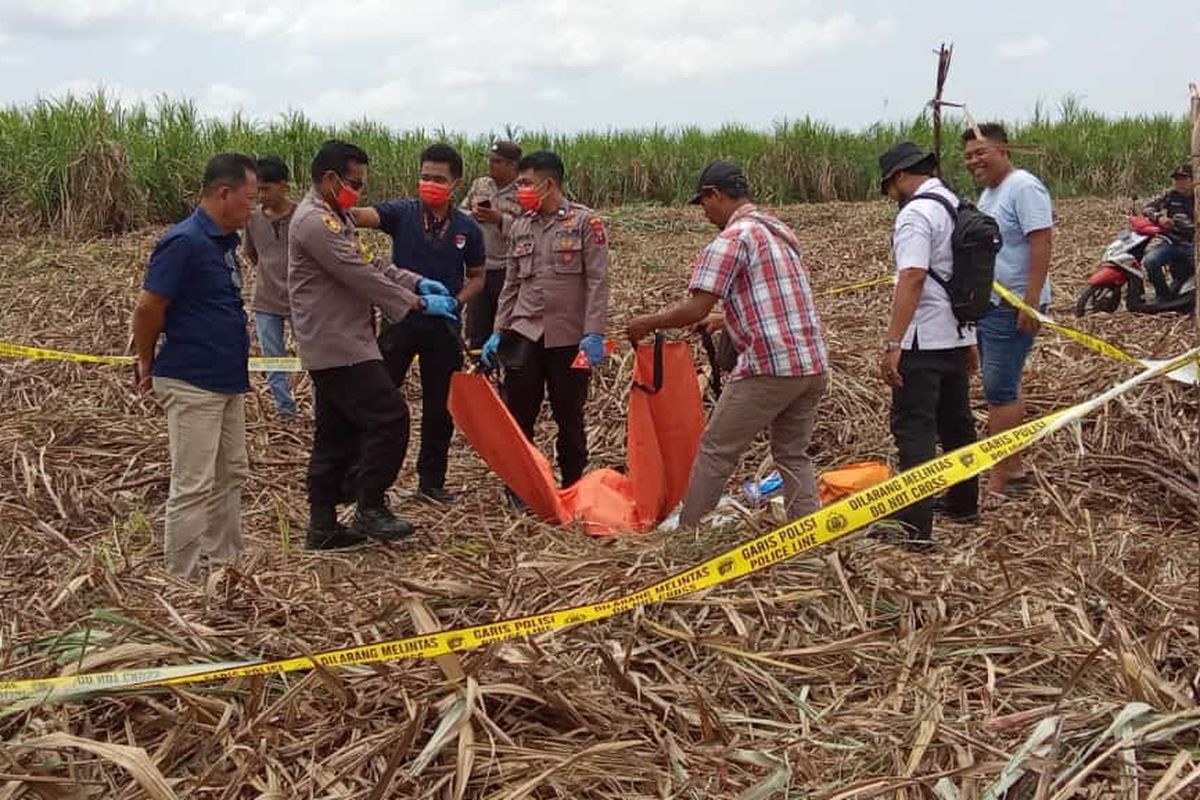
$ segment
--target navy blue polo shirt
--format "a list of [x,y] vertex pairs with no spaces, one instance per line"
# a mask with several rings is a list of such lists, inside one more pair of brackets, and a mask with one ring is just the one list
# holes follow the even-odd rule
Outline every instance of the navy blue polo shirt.
[[246,314],[241,293],[241,272],[235,251],[240,241],[237,233],[226,234],[202,208],[197,208],[193,214],[170,229],[157,244],[149,262],[143,285],[145,290],[169,299],[162,344],[155,357],[152,373],[155,377],[178,379],[208,391],[225,394],[247,393],[250,388],[248,374],[249,341]]
[[482,230],[476,221],[459,209],[452,209],[443,229],[436,234],[426,230],[423,207],[420,200],[395,200],[378,204],[374,207],[379,215],[381,229],[391,237],[393,242],[392,263],[444,284],[452,295],[457,295],[464,283],[466,269],[484,268],[485,256]]

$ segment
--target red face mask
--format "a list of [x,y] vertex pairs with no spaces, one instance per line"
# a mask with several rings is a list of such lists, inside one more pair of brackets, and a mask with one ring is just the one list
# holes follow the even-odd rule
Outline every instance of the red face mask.
[[524,209],[530,211],[537,211],[541,206],[543,199],[541,194],[535,186],[529,185],[519,186],[516,192],[516,199],[519,205]]
[[428,206],[442,206],[450,200],[452,193],[451,186],[433,181],[419,180],[418,194],[421,200]]
[[358,203],[360,196],[360,192],[350,187],[339,177],[339,181],[341,185],[336,195],[336,203],[341,211],[348,211]]

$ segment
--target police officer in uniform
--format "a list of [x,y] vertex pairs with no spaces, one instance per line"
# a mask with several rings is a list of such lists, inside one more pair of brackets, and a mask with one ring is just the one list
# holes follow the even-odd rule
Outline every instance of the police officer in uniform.
[[[610,293],[607,233],[598,214],[582,205],[570,203],[563,195],[564,166],[556,154],[540,150],[519,160],[516,197],[525,213],[511,224],[508,266],[493,333],[484,346],[482,356],[486,367],[499,362],[504,371],[502,393],[507,406],[531,441],[543,398],[547,392],[557,428],[557,457],[564,488],[576,483],[582,475],[588,459],[584,414],[591,369],[602,362],[605,355],[604,338]],[[586,367],[573,366],[582,351]]]
[[466,323],[469,345],[473,349],[481,348],[493,331],[500,295],[505,281],[512,224],[523,213],[515,198],[518,167],[522,153],[519,145],[510,141],[497,141],[489,149],[488,175],[479,177],[469,189],[461,207],[468,212],[482,228],[486,255],[485,283],[482,291],[468,303]]
[[[385,493],[397,476],[407,444],[409,423],[408,408],[384,366],[374,333],[372,304],[379,306],[394,321],[416,313],[454,320],[457,304],[442,284],[395,266],[375,263],[365,250],[349,211],[355,206],[366,179],[368,157],[359,147],[336,140],[324,143],[312,163],[312,188],[295,209],[289,232],[288,284],[293,323],[302,365],[310,373],[315,397],[315,433],[308,475],[308,490],[311,516],[307,540],[308,549],[332,549],[357,545],[371,538],[388,542],[411,534],[414,526],[393,516],[386,506]],[[357,513],[349,530],[337,521],[336,509],[345,479],[353,469]]]

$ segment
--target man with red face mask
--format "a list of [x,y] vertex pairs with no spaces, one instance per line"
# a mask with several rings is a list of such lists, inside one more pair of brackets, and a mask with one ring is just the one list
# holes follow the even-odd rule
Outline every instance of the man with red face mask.
[[[526,212],[511,225],[509,260],[493,333],[483,347],[483,362],[490,367],[498,361],[504,370],[503,399],[527,437],[531,438],[546,392],[558,430],[556,453],[564,488],[581,479],[588,457],[584,412],[591,370],[605,359],[604,334],[608,319],[610,258],[606,231],[599,214],[584,206],[569,202],[563,195],[564,166],[556,154],[541,150],[520,159],[516,199]],[[581,355],[587,364],[575,366]]]
[[[358,226],[381,229],[393,240],[392,261],[445,286],[457,311],[483,290],[485,258],[483,234],[478,224],[466,212],[453,208],[450,200],[462,181],[463,160],[454,147],[439,143],[428,147],[420,156],[419,200],[393,200],[353,211]],[[416,315],[400,320],[390,318],[379,339],[379,346],[395,386],[402,387],[414,358],[419,357],[422,398],[421,441],[417,464],[420,496],[450,506],[457,498],[445,488],[448,455],[454,425],[447,406],[451,377],[462,365],[461,327],[458,318],[452,321]]]
[[[289,231],[288,284],[294,330],[302,363],[313,381],[315,405],[315,433],[307,481],[311,516],[307,542],[308,549],[333,549],[358,545],[371,538],[389,542],[412,534],[414,526],[390,514],[384,496],[398,474],[409,434],[407,406],[382,361],[373,326],[373,304],[397,322],[416,316],[456,323],[457,304],[442,284],[396,266],[375,263],[364,249],[351,214],[366,181],[367,155],[358,147],[338,140],[324,143],[312,164],[312,188],[297,206]],[[350,530],[338,523],[336,508],[351,474],[358,513]]]

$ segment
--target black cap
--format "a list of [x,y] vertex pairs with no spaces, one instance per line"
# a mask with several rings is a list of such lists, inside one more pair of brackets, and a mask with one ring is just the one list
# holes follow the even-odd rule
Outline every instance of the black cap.
[[498,157],[515,162],[520,160],[522,153],[520,146],[511,141],[497,141],[491,147],[489,151],[490,155]]
[[936,158],[933,154],[924,151],[911,141],[904,141],[895,145],[879,157],[879,162],[881,174],[881,192],[886,193],[886,184],[898,172],[926,162],[936,165]]
[[1193,168],[1191,163],[1184,163],[1177,167],[1172,174],[1173,179],[1182,177],[1189,178],[1193,178]]
[[706,189],[712,188],[726,191],[733,196],[742,197],[749,193],[749,183],[740,168],[731,162],[722,160],[717,160],[710,163],[702,172],[699,179],[696,193],[689,199],[688,204],[698,204]]

